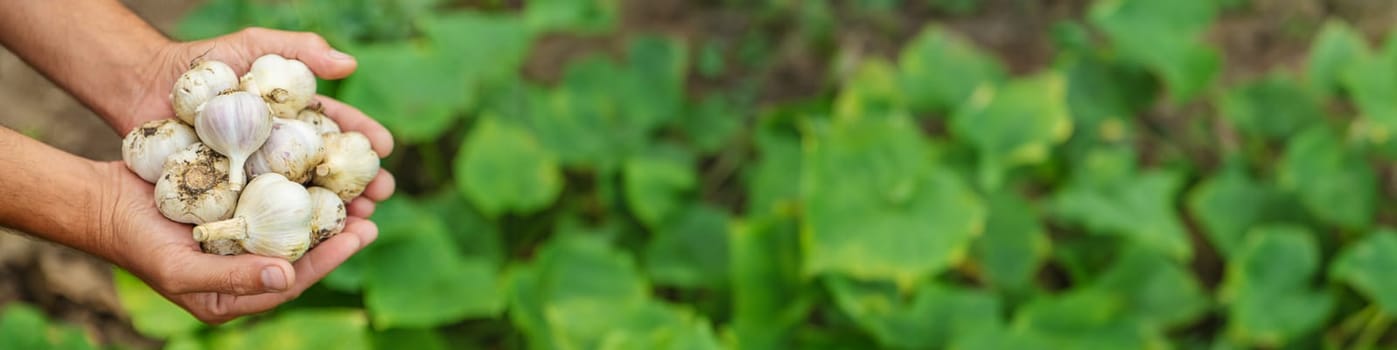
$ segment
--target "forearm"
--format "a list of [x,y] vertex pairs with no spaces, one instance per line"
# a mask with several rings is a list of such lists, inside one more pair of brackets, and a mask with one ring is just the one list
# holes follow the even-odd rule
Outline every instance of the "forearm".
[[[0,43],[72,94],[88,107],[106,118],[129,114],[123,101],[131,101],[145,94],[143,81],[159,73],[147,71],[159,67],[149,61],[161,56],[156,53],[170,41],[116,0],[53,0],[25,1],[0,1]],[[125,127],[126,122],[108,119],[108,123],[120,131]]]
[[97,205],[104,202],[102,186],[106,165],[75,156],[44,144],[6,128],[0,127],[0,169],[6,169],[7,176],[0,180],[0,225],[31,233],[41,238],[89,252],[99,249],[105,240],[103,230],[97,219],[110,214],[110,209]]

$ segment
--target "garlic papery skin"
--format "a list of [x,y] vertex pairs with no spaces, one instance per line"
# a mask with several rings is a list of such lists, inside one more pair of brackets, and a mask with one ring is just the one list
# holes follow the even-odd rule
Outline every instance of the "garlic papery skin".
[[215,96],[225,91],[238,88],[239,84],[239,79],[230,66],[220,61],[208,60],[202,60],[194,63],[189,71],[184,72],[175,83],[169,97],[175,113],[179,120],[192,125],[196,118],[199,107]]
[[165,161],[170,155],[178,152],[199,141],[193,128],[175,119],[166,119],[146,122],[126,135],[122,144],[122,154],[125,165],[133,172],[146,181],[152,183],[157,182],[163,173]]
[[262,146],[247,159],[246,168],[248,175],[255,176],[266,173],[276,173],[284,176],[293,182],[302,183],[309,181],[315,167],[324,159],[325,149],[321,135],[310,124],[297,120],[276,118],[270,135]]
[[372,148],[367,138],[360,133],[351,131],[344,133],[323,135],[325,139],[326,154],[323,163],[316,167],[316,173],[312,180],[313,184],[323,187],[336,193],[342,201],[346,202],[360,195],[368,184],[377,174],[379,170],[379,158]]
[[323,111],[317,106],[313,106],[302,110],[298,115],[296,119],[310,124],[315,127],[320,134],[324,134],[341,133],[340,129],[338,125],[334,120],[323,114]]
[[311,197],[312,205],[311,233],[312,237],[311,246],[313,248],[325,240],[342,232],[346,224],[347,212],[345,204],[334,192],[322,187],[315,186],[307,189]]
[[228,219],[232,216],[239,197],[238,191],[232,188],[228,180],[230,165],[229,159],[201,143],[196,143],[172,155],[166,160],[165,170],[155,185],[155,197],[157,209],[166,217],[176,222],[198,224]]
[[244,164],[249,156],[261,147],[270,135],[273,122],[266,103],[252,93],[238,91],[222,94],[211,99],[201,108],[194,125],[197,135],[209,147],[229,158],[232,168],[237,171],[230,171],[230,182],[234,190],[240,190],[245,182]]
[[303,62],[293,59],[288,59],[276,54],[269,54],[260,57],[254,61],[248,73],[241,78],[241,88],[262,97],[270,107],[273,115],[280,118],[296,118],[299,112],[309,105],[316,92],[316,80],[314,74]]
[[309,248],[311,241],[311,227],[312,209],[311,196],[305,188],[276,173],[267,173],[256,177],[248,184],[240,197],[232,219],[207,223],[195,227],[192,233],[195,241],[208,242],[220,240],[231,240],[237,242],[250,253],[294,261],[301,257]]

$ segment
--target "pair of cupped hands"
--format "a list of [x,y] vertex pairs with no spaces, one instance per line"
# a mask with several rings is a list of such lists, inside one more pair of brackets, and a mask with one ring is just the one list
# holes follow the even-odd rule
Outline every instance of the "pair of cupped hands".
[[[98,212],[93,245],[102,248],[93,252],[140,277],[155,290],[206,323],[217,324],[245,315],[266,311],[295,298],[377,237],[378,229],[368,218],[378,202],[390,197],[395,187],[393,176],[382,170],[362,194],[347,204],[348,219],[344,232],[324,242],[293,263],[281,259],[252,255],[224,256],[203,253],[191,235],[192,226],[169,221],[156,210],[152,185],[144,181],[119,162],[102,163],[102,173],[107,175]],[[156,50],[141,70],[145,75],[137,85],[138,95],[102,116],[121,136],[147,121],[174,118],[168,95],[173,84],[197,57],[228,63],[238,75],[246,73],[254,59],[266,54],[277,54],[302,61],[321,79],[339,79],[350,75],[358,67],[354,58],[334,49],[321,37],[315,34],[253,28],[203,41],[171,42]],[[393,148],[392,136],[384,127],[355,108],[325,96],[316,96],[327,116],[335,120],[344,131],[357,131],[367,136],[379,157],[386,157]]]

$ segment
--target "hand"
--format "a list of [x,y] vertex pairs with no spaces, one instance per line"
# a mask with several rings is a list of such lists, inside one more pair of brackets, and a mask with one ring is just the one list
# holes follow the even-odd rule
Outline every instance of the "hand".
[[[349,219],[344,232],[322,243],[293,264],[280,259],[249,255],[227,257],[202,253],[191,235],[192,226],[172,222],[163,217],[154,206],[153,187],[128,171],[121,162],[107,163],[109,175],[104,195],[112,198],[101,205],[112,210],[102,227],[111,252],[99,253],[143,279],[157,291],[206,323],[221,323],[243,315],[269,310],[286,301],[293,299],[377,237],[377,227],[367,219],[375,209],[375,203],[390,197],[396,184],[391,174],[382,170],[369,185],[363,195],[350,201],[347,207]],[[226,62],[241,76],[258,56],[273,53],[303,61],[318,77],[337,80],[351,74],[358,65],[353,58],[334,50],[319,35],[252,28],[214,39],[184,43],[171,43],[162,48],[142,71],[153,73],[139,87],[135,99],[104,116],[122,135],[149,120],[174,118],[168,95],[170,87],[195,58],[202,57]],[[323,96],[318,96],[326,115],[335,120],[343,130],[360,132],[367,137],[380,157],[386,157],[394,147],[391,135],[378,123],[353,107]]]

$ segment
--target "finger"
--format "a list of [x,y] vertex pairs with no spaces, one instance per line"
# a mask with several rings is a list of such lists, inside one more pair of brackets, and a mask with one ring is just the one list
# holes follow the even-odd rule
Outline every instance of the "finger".
[[362,196],[367,198],[375,202],[379,202],[385,200],[393,194],[395,190],[396,182],[395,177],[390,173],[382,169],[367,186]]
[[262,28],[248,28],[237,34],[245,57],[254,58],[267,54],[277,54],[304,62],[316,76],[326,79],[342,79],[357,70],[357,62],[353,57],[332,48],[324,38],[314,33],[284,31]]
[[376,207],[374,202],[364,197],[357,197],[351,200],[347,208],[347,215],[352,217],[363,218],[369,218],[373,213]]
[[331,98],[322,95],[317,97],[324,109],[324,114],[332,119],[345,131],[358,131],[367,137],[380,158],[387,157],[392,151],[394,147],[392,135],[379,123],[356,108]]
[[295,272],[291,264],[282,259],[253,255],[222,256],[191,251],[172,261],[163,268],[158,278],[169,292],[179,294],[208,292],[238,295],[246,295],[286,291],[295,279]]
[[296,298],[306,289],[313,285],[359,250],[376,239],[378,235],[377,226],[369,221],[357,218],[350,218],[344,232],[323,242],[310,251],[294,264],[298,277],[289,290],[282,292],[239,296],[235,298],[218,298],[220,302],[226,303],[216,307],[225,313],[233,315],[243,315],[267,311],[285,302]]

